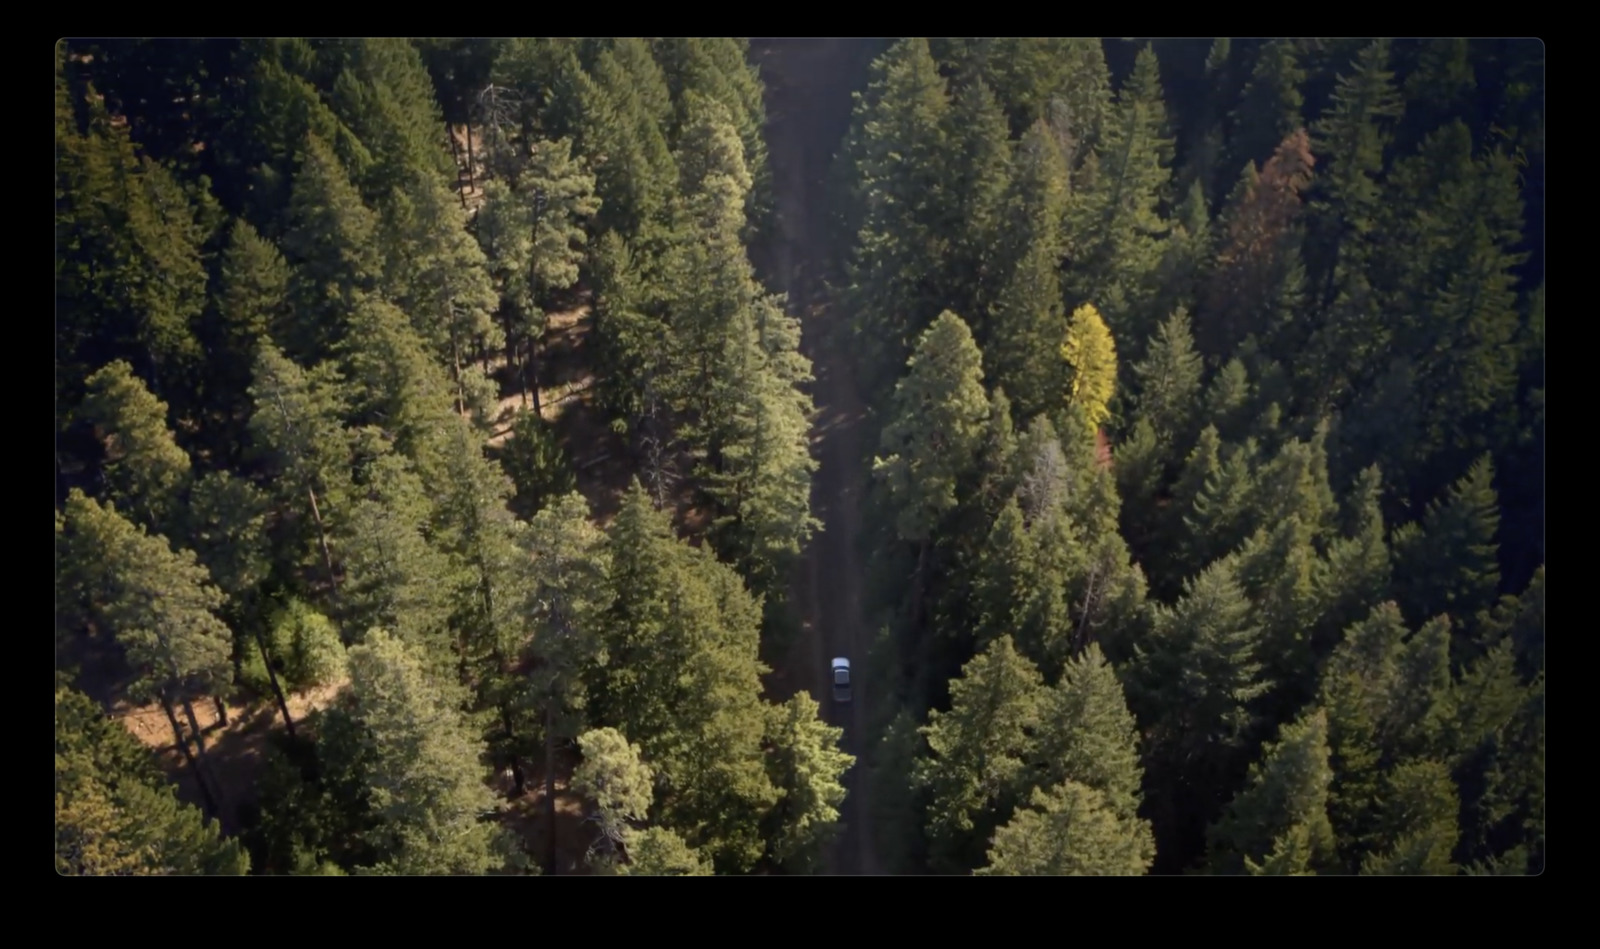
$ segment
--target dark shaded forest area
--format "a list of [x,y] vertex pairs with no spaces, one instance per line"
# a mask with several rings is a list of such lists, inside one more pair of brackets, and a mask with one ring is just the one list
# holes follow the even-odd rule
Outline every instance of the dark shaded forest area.
[[[1529,874],[1544,870],[1543,44],[1533,40],[390,38],[65,41],[58,45],[56,87],[56,867],[61,874]],[[826,660],[849,651],[858,676],[853,704],[829,698]]]

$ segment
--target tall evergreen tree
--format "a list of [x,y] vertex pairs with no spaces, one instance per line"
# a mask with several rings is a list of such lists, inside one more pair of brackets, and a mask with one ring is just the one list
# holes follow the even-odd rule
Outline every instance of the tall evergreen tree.
[[769,816],[771,856],[781,865],[800,872],[817,865],[823,847],[839,832],[839,809],[847,794],[841,777],[857,760],[838,748],[843,729],[828,725],[819,715],[819,706],[803,691],[781,705],[770,706],[767,743],[772,750],[768,767],[771,781],[783,794]]
[[1109,405],[1115,393],[1117,366],[1115,345],[1111,334],[1096,308],[1091,303],[1076,308],[1067,324],[1065,338],[1060,348],[1060,354],[1068,369],[1066,400],[1069,405],[1081,407],[1091,425],[1098,426],[1109,417]]
[[1148,47],[1139,51],[1133,72],[1118,94],[1118,102],[1103,126],[1095,167],[1077,195],[1069,221],[1069,258],[1072,264],[1066,296],[1070,307],[1092,304],[1106,314],[1110,325],[1126,338],[1141,338],[1150,331],[1144,311],[1152,286],[1152,276],[1160,262],[1160,240],[1169,230],[1157,211],[1170,183],[1171,141],[1168,136],[1155,54]]
[[1298,871],[1329,872],[1337,868],[1334,834],[1327,814],[1328,788],[1333,774],[1328,764],[1327,715],[1319,709],[1284,727],[1277,742],[1267,745],[1262,761],[1252,766],[1249,785],[1236,799],[1211,834],[1211,866],[1214,872],[1238,874],[1270,858],[1292,831],[1305,834],[1305,845],[1294,862]]
[[971,870],[979,862],[977,849],[1009,805],[1022,792],[1017,783],[1024,773],[1031,732],[1038,722],[1041,679],[1034,665],[1016,651],[1009,636],[1000,637],[964,667],[961,677],[950,682],[951,706],[948,712],[932,711],[923,730],[932,754],[919,763],[920,780],[932,790],[927,830],[948,869]]
[[1142,821],[1119,816],[1098,791],[1069,779],[1047,792],[1035,788],[1029,808],[1017,810],[1009,823],[997,830],[987,866],[975,872],[984,875],[1101,875],[1138,876],[1149,870],[1154,848]]
[[874,470],[886,483],[902,540],[926,544],[942,516],[956,505],[956,484],[974,464],[989,402],[982,386],[981,356],[964,321],[948,310],[923,333],[908,363],[908,373],[896,387],[894,408],[881,439],[881,455],[874,460]]
[[295,176],[288,212],[289,227],[281,242],[286,256],[295,269],[291,292],[294,303],[294,322],[280,342],[298,359],[311,361],[328,356],[345,335],[347,314],[361,296],[376,291],[382,267],[377,240],[378,218],[364,203],[339,160],[323,140],[310,134],[304,142],[300,170]]
[[507,841],[495,825],[481,820],[496,810],[495,799],[484,781],[483,748],[449,698],[426,674],[422,658],[402,641],[377,628],[349,652],[351,683],[331,715],[344,719],[347,727],[360,736],[352,760],[332,763],[334,770],[345,769],[365,790],[365,800],[375,823],[367,835],[376,861],[361,869],[378,874],[480,874],[505,867],[509,856]]
[[118,360],[108,364],[86,379],[87,395],[76,415],[93,425],[107,452],[105,472],[111,499],[136,516],[141,524],[153,532],[169,533],[192,477],[189,456],[178,446],[167,423],[167,405],[150,393],[128,363]]
[[947,203],[942,183],[949,179],[940,157],[948,152],[945,142],[949,104],[946,88],[924,38],[902,39],[874,63],[868,90],[857,100],[852,128],[843,153],[855,172],[844,221],[846,243],[854,248],[849,270],[857,317],[872,374],[886,383],[914,345],[914,341],[945,304],[939,274],[949,236],[942,225]]

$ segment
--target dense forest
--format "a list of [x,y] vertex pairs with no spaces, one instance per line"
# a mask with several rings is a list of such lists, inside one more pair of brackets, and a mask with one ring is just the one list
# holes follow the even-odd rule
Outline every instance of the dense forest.
[[[952,38],[809,40],[707,38],[63,40],[56,52],[56,869],[62,874],[1540,874],[1544,865],[1543,47],[1535,40]],[[853,659],[854,700],[829,697],[829,655]]]

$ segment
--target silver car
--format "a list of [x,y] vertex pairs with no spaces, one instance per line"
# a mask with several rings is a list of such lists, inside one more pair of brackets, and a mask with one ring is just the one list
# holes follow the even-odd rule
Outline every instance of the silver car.
[[850,660],[843,658],[834,658],[832,662],[832,672],[833,694],[834,701],[841,703],[847,703],[851,701]]

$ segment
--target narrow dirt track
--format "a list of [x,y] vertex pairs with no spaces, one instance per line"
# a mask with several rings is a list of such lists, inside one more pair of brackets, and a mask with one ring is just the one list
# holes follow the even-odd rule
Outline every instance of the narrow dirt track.
[[831,874],[881,874],[873,848],[866,761],[870,699],[857,674],[852,704],[835,704],[827,681],[830,658],[847,656],[857,671],[864,667],[869,640],[861,615],[862,568],[857,542],[863,484],[861,430],[863,407],[834,326],[845,317],[828,305],[822,278],[828,256],[826,222],[828,167],[848,128],[852,92],[863,85],[871,41],[852,39],[754,39],[751,50],[766,85],[767,135],[781,233],[774,262],[789,294],[790,312],[802,318],[802,350],[811,359],[816,380],[811,388],[817,412],[813,432],[820,466],[812,485],[812,509],[825,528],[810,542],[795,581],[794,602],[802,608],[802,630],[787,658],[786,681],[819,701],[831,723],[844,728],[843,746],[858,762],[844,777],[848,793],[843,809],[844,830],[824,869]]

